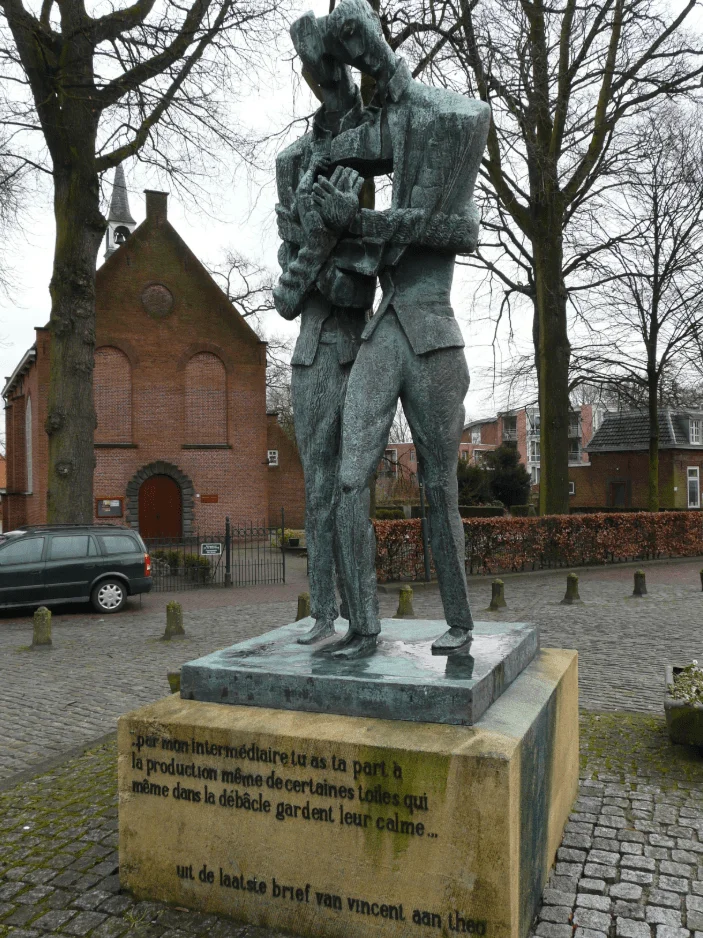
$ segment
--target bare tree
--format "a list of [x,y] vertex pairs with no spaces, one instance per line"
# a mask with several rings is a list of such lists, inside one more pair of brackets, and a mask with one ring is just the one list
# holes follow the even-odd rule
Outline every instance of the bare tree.
[[30,168],[24,160],[16,158],[11,149],[12,134],[0,135],[0,239],[5,248],[0,256],[0,289],[7,293],[11,286],[13,278],[11,255],[7,249],[11,233],[22,229],[22,218],[21,209],[27,196],[26,185]]
[[[703,278],[700,273],[703,250],[703,136],[699,129],[699,115],[681,112],[670,106],[645,117],[636,134],[636,159],[621,177],[621,188],[602,227],[603,239],[611,240],[610,250],[598,252],[595,265],[601,287],[599,301],[591,313],[593,331],[603,337],[596,343],[590,358],[591,367],[611,384],[639,391],[645,399],[649,420],[649,511],[659,510],[659,433],[658,410],[665,391],[669,398],[684,384],[689,357],[700,348],[703,338]],[[617,232],[626,232],[626,236],[618,239]]]
[[409,442],[411,439],[411,434],[408,422],[403,410],[401,402],[399,400],[396,412],[389,434],[389,443],[398,443]]
[[276,279],[271,269],[250,260],[235,250],[229,250],[226,254],[223,262],[210,267],[210,272],[220,285],[239,314],[244,318],[253,320],[250,324],[256,328],[261,325],[262,317],[267,313],[275,311],[272,294]]
[[[703,50],[700,39],[685,32],[697,0],[688,0],[676,11],[653,0],[604,0],[589,5],[567,0],[551,4],[533,0],[386,0],[381,16],[396,36],[403,36],[416,71],[433,82],[475,94],[491,105],[493,116],[482,173],[487,233],[476,260],[503,295],[502,311],[514,299],[528,300],[533,310],[533,337],[540,401],[542,470],[540,489],[541,513],[568,512],[568,440],[570,361],[567,303],[581,283],[582,272],[590,270],[591,254],[584,251],[576,235],[586,218],[593,216],[631,157],[627,127],[630,120],[660,101],[697,93],[703,68]],[[601,251],[601,244],[590,247],[589,252]]]
[[[17,94],[5,103],[5,124],[39,136],[36,150],[46,147],[53,177],[56,238],[51,290],[51,353],[46,430],[49,438],[48,511],[49,521],[86,522],[92,519],[93,438],[95,423],[92,388],[95,335],[95,266],[106,223],[100,210],[99,175],[133,155],[183,180],[189,172],[211,169],[223,155],[247,156],[247,141],[233,129],[223,107],[247,86],[279,30],[278,11],[286,0],[159,0],[138,0],[130,5],[91,17],[82,0],[44,0],[37,16],[20,0],[0,0],[4,16],[0,61],[5,84]],[[24,137],[17,143],[31,149]]]

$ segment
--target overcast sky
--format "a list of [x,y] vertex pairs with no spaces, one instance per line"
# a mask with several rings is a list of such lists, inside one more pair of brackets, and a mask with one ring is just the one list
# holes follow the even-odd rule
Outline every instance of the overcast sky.
[[[275,192],[272,171],[254,177],[241,170],[230,184],[218,177],[207,184],[209,198],[203,198],[198,206],[171,192],[168,218],[191,248],[207,264],[217,263],[229,248],[276,270],[277,240],[274,217]],[[36,196],[23,212],[25,231],[16,233],[6,248],[14,273],[14,286],[11,297],[0,297],[0,376],[9,376],[22,355],[34,342],[34,327],[47,324],[50,310],[49,286],[54,238],[54,225],[50,178],[38,180]],[[285,126],[293,115],[309,114],[316,106],[306,87],[295,80],[288,46],[276,60],[271,74],[261,75],[261,88],[238,107],[235,119],[256,132],[273,131]],[[472,375],[472,385],[466,400],[467,415],[475,417],[490,413],[498,403],[492,398],[493,330],[483,317],[470,311],[471,297],[477,286],[464,272],[458,270],[452,299],[466,342],[467,359]],[[145,218],[143,188],[159,188],[159,182],[134,160],[124,163],[132,213],[138,223]],[[297,327],[270,313],[263,325],[268,334],[296,333]],[[328,11],[328,0],[301,0],[301,10],[312,9],[320,16]],[[516,323],[523,344],[529,342],[530,321]],[[109,199],[111,173],[104,188]]]

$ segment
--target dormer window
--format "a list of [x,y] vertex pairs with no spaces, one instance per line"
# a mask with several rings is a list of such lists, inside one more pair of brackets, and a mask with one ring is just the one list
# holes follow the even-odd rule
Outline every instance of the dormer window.
[[689,424],[689,436],[690,444],[701,444],[701,419],[690,419]]

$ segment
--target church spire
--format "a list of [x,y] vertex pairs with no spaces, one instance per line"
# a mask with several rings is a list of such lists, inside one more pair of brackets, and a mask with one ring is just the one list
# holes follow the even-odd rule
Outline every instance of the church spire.
[[108,218],[108,226],[106,234],[106,245],[105,258],[107,259],[121,244],[125,242],[136,226],[136,223],[130,212],[128,196],[123,165],[119,164],[116,168],[113,184],[113,188]]

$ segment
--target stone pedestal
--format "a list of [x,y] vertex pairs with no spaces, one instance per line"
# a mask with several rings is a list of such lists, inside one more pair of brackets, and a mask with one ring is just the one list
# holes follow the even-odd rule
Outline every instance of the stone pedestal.
[[233,705],[250,705],[395,720],[471,725],[477,720],[535,656],[539,646],[538,629],[532,624],[475,622],[473,642],[467,652],[448,656],[432,656],[431,643],[446,631],[446,621],[383,619],[377,650],[371,657],[348,661],[335,660],[327,654],[327,647],[342,635],[349,624],[340,619],[338,634],[312,647],[299,645],[296,640],[307,633],[315,620],[307,619],[280,628],[185,664],[182,669],[181,693],[184,698]]
[[577,790],[578,762],[577,655],[571,651],[542,650],[473,726],[394,721],[259,707],[229,706],[170,697],[121,718],[119,725],[120,872],[123,885],[140,898],[157,899],[307,936],[342,938],[460,933],[497,938],[525,938]]

